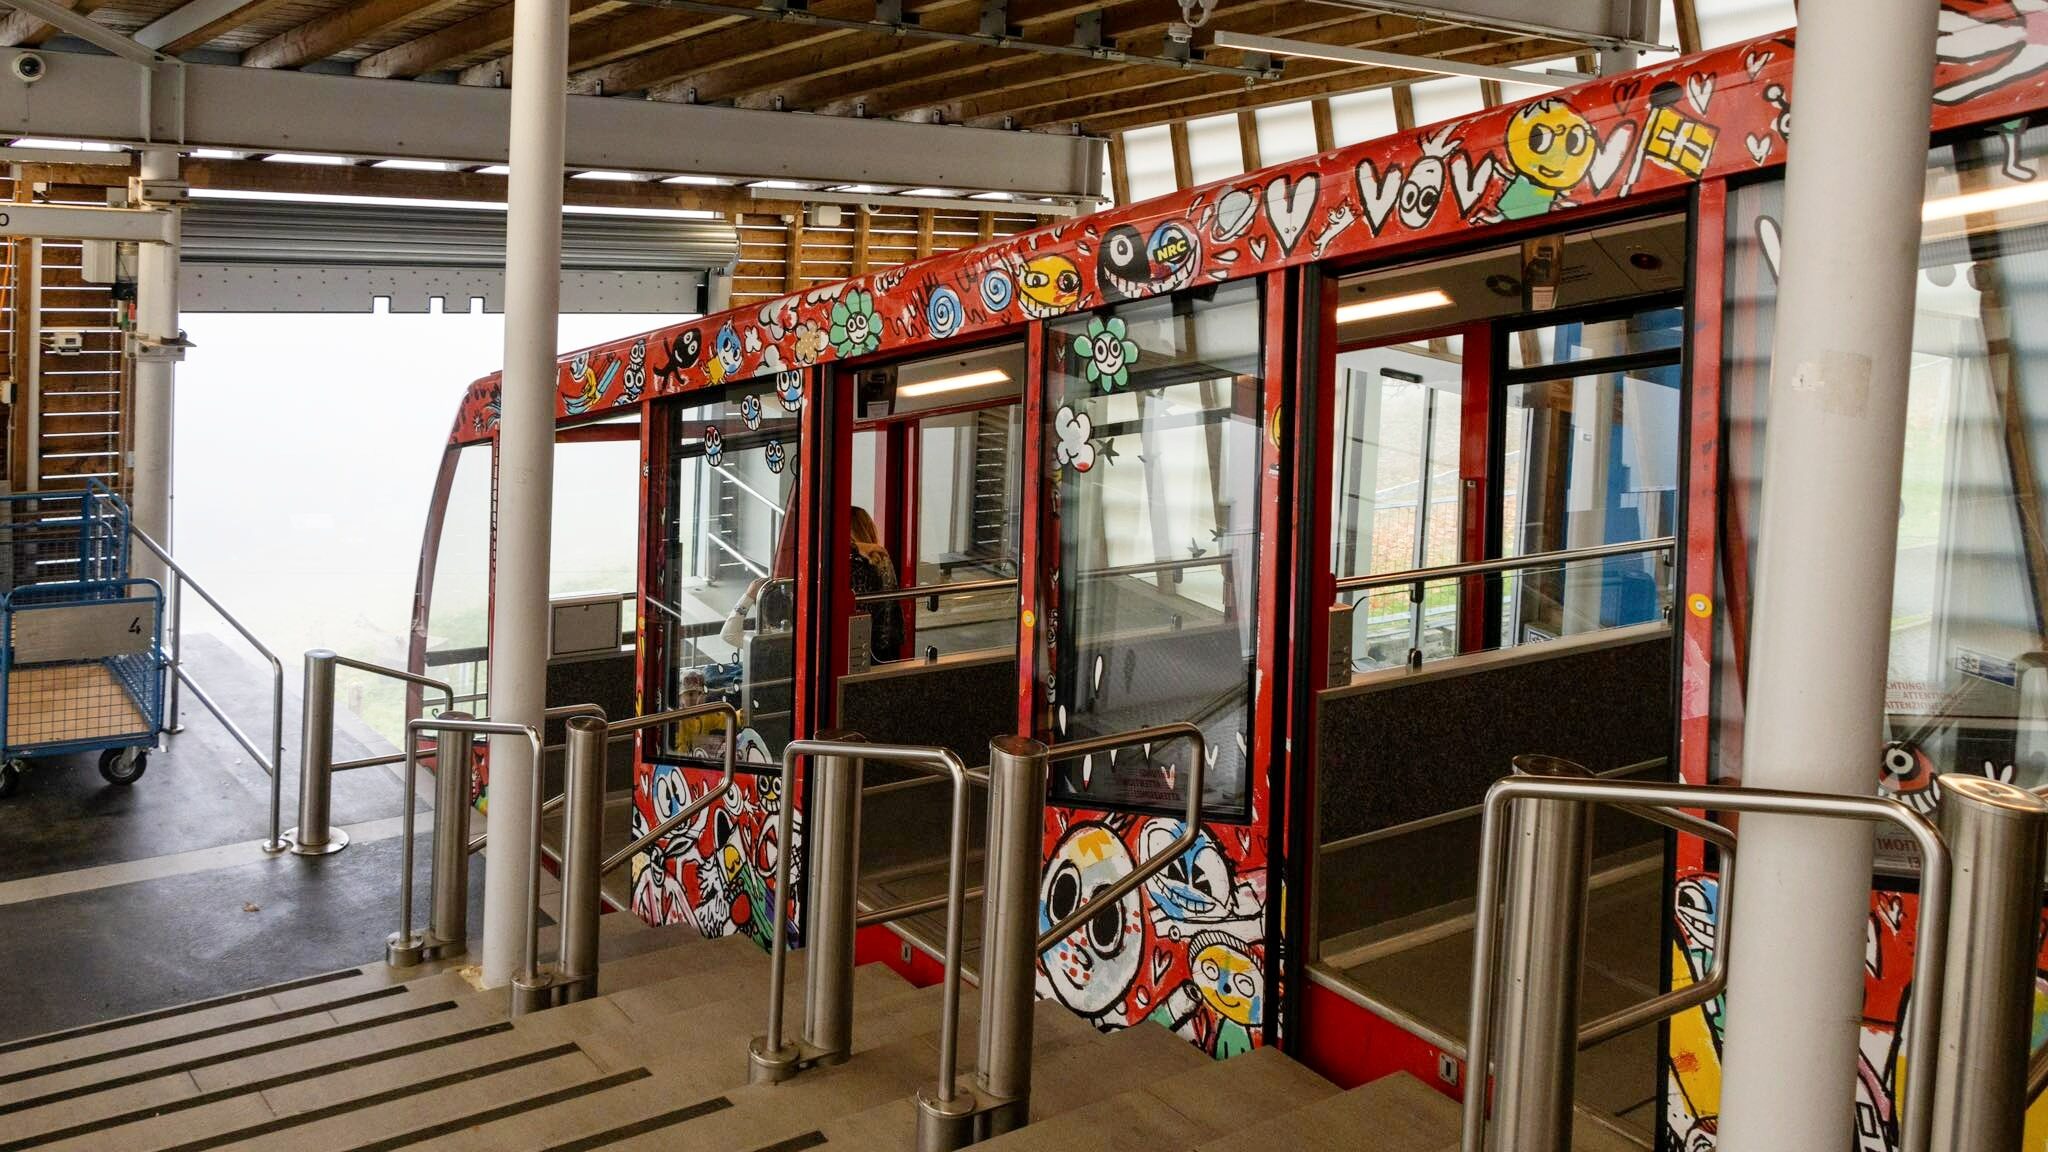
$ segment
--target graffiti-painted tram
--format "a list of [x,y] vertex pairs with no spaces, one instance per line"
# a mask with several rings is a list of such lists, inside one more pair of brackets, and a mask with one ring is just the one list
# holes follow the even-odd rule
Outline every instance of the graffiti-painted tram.
[[[560,441],[637,446],[637,533],[622,643],[599,643],[614,715],[724,698],[741,710],[743,777],[723,804],[637,861],[621,903],[648,920],[767,938],[776,855],[802,852],[802,804],[766,771],[794,735],[852,728],[878,740],[946,744],[975,764],[1000,732],[1063,741],[1172,721],[1194,722],[1209,738],[1202,833],[1173,865],[1041,958],[1040,991],[1107,1029],[1156,1021],[1220,1057],[1277,1043],[1346,1084],[1404,1069],[1457,1094],[1479,798],[1518,753],[1562,754],[1607,775],[1739,781],[1742,692],[1795,43],[1788,32],[683,323],[562,358]],[[2048,784],[2048,558],[2038,460],[2048,438],[2048,126],[2048,29],[2005,2],[1949,0],[1937,65],[1886,716],[1872,736],[1872,786],[1930,808],[1951,771]],[[1714,860],[1702,844],[1602,824],[1585,997],[1589,1016],[1703,972],[1718,898]],[[1180,835],[1188,751],[1158,746],[1052,766],[1041,897],[1047,925]],[[1581,1104],[1672,1149],[1714,1145],[1720,1015],[1713,1005],[1586,1054]],[[1859,1146],[1890,1149],[1915,901],[1909,884],[1873,877]],[[944,799],[917,780],[868,776],[862,879],[877,904],[938,890]],[[670,728],[618,752],[637,833],[712,784],[723,731]],[[437,593],[455,565],[488,572],[487,525],[458,550],[437,511],[423,560],[415,662],[482,617]],[[436,492],[489,488],[497,380],[470,387]],[[932,974],[930,933],[916,922],[863,929],[862,955]],[[550,692],[589,700],[598,666],[562,662]],[[626,501],[623,490],[559,493],[557,518]],[[795,806],[798,843],[774,842],[780,806]],[[570,605],[604,618],[619,597]]]

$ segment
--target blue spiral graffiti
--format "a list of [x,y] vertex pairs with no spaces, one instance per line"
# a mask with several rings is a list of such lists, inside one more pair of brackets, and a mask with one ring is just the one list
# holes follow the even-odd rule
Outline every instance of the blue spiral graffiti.
[[998,313],[1007,310],[1014,298],[1015,291],[1013,282],[1007,272],[997,269],[992,269],[985,274],[980,283],[980,293],[983,303],[990,311]]
[[958,296],[949,288],[941,286],[933,289],[926,308],[926,324],[930,336],[941,339],[951,336],[958,330],[963,319],[962,309]]

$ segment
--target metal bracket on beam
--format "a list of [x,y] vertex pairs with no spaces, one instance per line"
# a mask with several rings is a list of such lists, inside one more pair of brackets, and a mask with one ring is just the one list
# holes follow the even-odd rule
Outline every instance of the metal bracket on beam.
[[132,332],[128,335],[128,352],[136,362],[164,362],[175,363],[184,361],[187,350],[195,346],[181,331],[177,337],[167,340]]
[[1100,8],[1088,10],[1076,17],[1073,44],[1078,47],[1098,50],[1106,47],[1103,32],[1103,14]]
[[984,0],[980,12],[979,35],[999,40],[1012,39],[1021,36],[1021,28],[1009,22],[1009,0]]
[[920,15],[913,11],[906,11],[902,0],[877,0],[875,18],[877,23],[902,27],[916,27],[920,21]]
[[190,198],[190,185],[184,181],[172,180],[146,180],[140,177],[130,177],[128,181],[128,198],[130,205],[143,208],[156,207],[166,207],[187,202]]

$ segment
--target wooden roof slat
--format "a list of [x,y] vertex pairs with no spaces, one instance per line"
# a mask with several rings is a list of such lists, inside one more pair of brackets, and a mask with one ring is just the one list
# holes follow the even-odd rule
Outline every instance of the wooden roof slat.
[[[514,6],[509,1],[435,31],[382,50],[356,63],[355,74],[367,77],[410,78],[447,67],[481,53],[501,53],[511,46]],[[572,31],[578,25],[626,6],[624,0],[569,0]]]
[[285,31],[243,52],[242,65],[257,68],[295,68],[332,57],[353,45],[382,36],[407,23],[431,17],[457,5],[462,0],[356,0]]
[[282,10],[290,7],[298,0],[248,0],[250,1],[161,46],[160,51],[170,55],[180,55],[209,43],[251,23],[265,19]]
[[[58,34],[58,29],[25,12],[17,10],[7,14],[0,22],[0,46],[30,47],[39,45]],[[88,14],[107,4],[111,0],[57,0],[64,6],[81,15]]]

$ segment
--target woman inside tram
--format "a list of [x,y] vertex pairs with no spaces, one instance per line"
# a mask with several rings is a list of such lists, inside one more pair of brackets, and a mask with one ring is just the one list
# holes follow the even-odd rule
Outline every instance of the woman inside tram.
[[[851,581],[853,593],[857,596],[896,590],[900,585],[894,562],[880,538],[878,529],[868,510],[856,505],[851,510],[851,535],[852,546]],[[899,659],[902,636],[901,606],[893,602],[873,604],[869,609],[871,624],[870,649],[873,661],[881,663]]]

